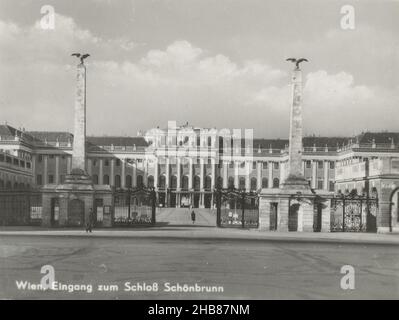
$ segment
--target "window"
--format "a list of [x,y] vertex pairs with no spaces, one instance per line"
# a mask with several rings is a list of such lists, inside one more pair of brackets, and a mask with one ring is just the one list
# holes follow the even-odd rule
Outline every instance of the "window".
[[143,185],[143,177],[142,175],[138,175],[136,178],[136,186],[139,187],[143,187],[144,183]]
[[323,180],[318,180],[317,185],[317,189],[321,189],[319,190],[323,189]]
[[323,161],[318,161],[318,167],[319,169],[323,169],[324,165]]
[[244,177],[240,177],[239,180],[239,188],[241,189],[245,189],[245,179]]
[[109,176],[108,175],[104,175],[103,178],[103,184],[108,185],[109,185]]
[[154,187],[155,186],[154,183],[154,177],[152,176],[148,176],[148,187]]
[[335,162],[332,162],[332,160],[329,164],[330,169],[335,169]]
[[205,179],[205,183],[204,188],[207,190],[211,190],[212,186],[211,187],[212,182],[212,178],[210,176],[206,176]]
[[252,169],[254,169],[254,171],[257,167],[257,163],[255,160],[252,165]]
[[273,181],[273,188],[279,188],[279,179],[278,178],[274,178]]
[[233,189],[234,187],[234,177],[229,177],[228,180],[228,188]]
[[200,178],[199,176],[195,176],[194,179],[194,190],[199,191],[200,189]]
[[241,162],[240,165],[241,168],[245,168],[245,162]]
[[329,184],[329,191],[334,191],[334,185],[335,187],[334,181],[331,181],[330,179]]
[[174,175],[171,177],[170,184],[171,189],[176,189],[177,187],[177,177]]
[[40,175],[37,175],[36,180],[36,184],[38,185],[42,185],[43,181],[42,183],[42,175],[38,174]]
[[115,175],[115,182],[114,180],[115,187],[120,188],[121,186],[121,179],[120,175]]
[[267,162],[263,162],[262,164],[262,168],[266,170],[268,167],[268,163]]
[[263,178],[262,181],[262,188],[268,188],[268,179],[267,178]]
[[48,174],[48,182],[49,184],[53,184],[54,182],[54,177],[51,173],[49,176]]
[[120,159],[116,159],[116,166],[120,166],[121,162]]
[[217,179],[217,185],[216,183],[217,188],[222,188],[223,186],[223,178],[219,176]]
[[212,141],[211,137],[208,137],[208,147],[211,147],[212,145]]
[[32,163],[28,162],[27,161],[26,166],[29,170],[31,168],[31,164]]
[[234,168],[234,163],[232,160],[229,164],[229,168]]
[[306,162],[306,168],[309,168],[307,169],[311,168],[311,162],[312,161],[308,160]]
[[257,179],[253,177],[252,179],[251,177],[251,182],[250,189],[253,191],[257,189]]
[[97,165],[97,160],[95,159],[92,160],[92,164],[95,168]]
[[54,155],[50,154],[52,155],[49,155],[50,160],[51,159],[54,159]]
[[104,162],[104,166],[109,166],[109,160],[105,160]]
[[42,162],[43,158],[43,156],[42,155],[38,155],[38,162]]
[[273,165],[275,170],[278,170],[279,168],[279,162],[274,162]]
[[[64,183],[65,179],[65,175],[60,175],[60,183]],[[98,178],[96,179],[98,180]],[[96,182],[98,183],[98,181]]]
[[183,176],[182,179],[182,189],[184,190],[188,190],[189,188],[189,181],[188,176]]
[[131,188],[132,186],[132,179],[131,175],[127,175],[126,178],[126,182],[125,180],[126,186],[127,188]]

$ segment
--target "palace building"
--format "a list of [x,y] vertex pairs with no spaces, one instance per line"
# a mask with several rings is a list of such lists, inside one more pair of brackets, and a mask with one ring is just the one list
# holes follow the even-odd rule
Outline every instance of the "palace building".
[[[245,146],[245,138],[231,136],[226,139],[217,130],[192,127],[187,124],[162,130],[158,128],[136,137],[123,137],[99,136],[86,138],[86,170],[91,177],[94,185],[107,185],[115,189],[125,189],[140,186],[155,187],[159,205],[171,207],[189,206],[210,208],[214,205],[213,192],[216,187],[241,189],[257,192],[263,189],[279,188],[287,176],[288,148],[289,141],[285,139],[253,139]],[[302,172],[312,189],[332,193],[380,193],[382,178],[396,178],[399,173],[399,133],[387,132],[367,132],[354,137],[303,137]],[[71,170],[73,143],[73,134],[65,132],[27,131],[18,129],[6,124],[0,126],[0,189],[5,190],[21,190],[30,189],[39,190],[45,186],[62,184]]]

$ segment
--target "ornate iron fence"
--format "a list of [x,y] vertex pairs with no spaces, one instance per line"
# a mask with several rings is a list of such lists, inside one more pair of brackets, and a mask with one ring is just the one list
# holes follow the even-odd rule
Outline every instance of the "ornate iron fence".
[[257,192],[246,192],[242,190],[232,189],[225,189],[219,188],[215,190],[217,214],[217,227],[228,227],[257,228],[259,225],[259,198]]
[[331,200],[331,232],[360,232],[373,231],[375,223],[377,211],[378,211],[378,198],[371,198],[364,196],[342,196],[344,195],[336,197]]
[[124,226],[147,225],[154,225],[156,221],[155,209],[156,207],[156,194],[154,188],[138,187],[140,188],[128,189],[119,189],[114,192],[113,219],[113,226]]

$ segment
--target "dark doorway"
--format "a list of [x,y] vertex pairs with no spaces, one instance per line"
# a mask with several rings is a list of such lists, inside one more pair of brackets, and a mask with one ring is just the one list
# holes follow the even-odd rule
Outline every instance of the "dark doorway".
[[314,222],[313,231],[316,232],[321,232],[322,224],[322,210],[323,206],[320,202],[319,204],[317,204],[315,217],[314,218]]
[[200,196],[201,195],[197,193],[195,194],[194,195],[194,208],[199,208]]
[[300,205],[298,204],[294,204],[290,206],[289,211],[288,227],[288,231],[297,231],[298,229],[298,212]]
[[52,227],[56,226],[58,225],[59,217],[59,203],[58,198],[52,198],[51,201],[51,220],[50,222]]
[[103,199],[95,199],[94,211],[95,216],[95,220],[96,226],[101,226],[103,222]]
[[160,207],[165,207],[166,205],[166,194],[163,192],[159,192],[158,195],[159,202],[158,202]]
[[270,203],[270,230],[272,231],[276,231],[277,229],[277,215],[278,203]]
[[81,200],[75,199],[71,201],[70,202],[69,206],[68,219],[68,225],[71,226],[83,226],[84,224],[84,202]]
[[204,194],[204,204],[205,208],[211,208],[212,204],[212,194]]
[[176,193],[171,193],[170,196],[170,207],[176,207]]

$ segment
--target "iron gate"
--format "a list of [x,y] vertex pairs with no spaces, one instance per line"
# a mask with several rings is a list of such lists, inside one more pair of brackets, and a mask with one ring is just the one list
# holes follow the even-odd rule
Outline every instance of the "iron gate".
[[378,198],[371,198],[360,196],[340,196],[332,199],[331,207],[332,211],[331,216],[331,231],[354,232],[359,232],[374,231],[375,225],[375,221],[378,208]]
[[215,190],[217,214],[217,227],[228,227],[257,228],[259,225],[259,198],[257,192],[246,192],[242,190],[230,189],[223,189],[219,188]]
[[123,226],[146,225],[155,225],[156,221],[155,215],[156,201],[156,194],[154,188],[149,188],[141,187],[141,188],[118,190],[114,192],[113,221],[113,226]]

